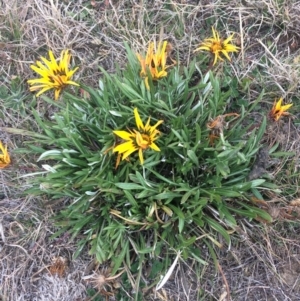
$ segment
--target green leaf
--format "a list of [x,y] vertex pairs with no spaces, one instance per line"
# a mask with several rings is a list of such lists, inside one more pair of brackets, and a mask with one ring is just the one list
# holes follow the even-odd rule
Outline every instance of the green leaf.
[[247,111],[247,114],[249,114],[256,106],[262,99],[264,95],[264,91],[265,93],[264,89],[263,89],[260,94],[251,106]]
[[52,150],[46,151],[41,154],[41,156],[36,160],[38,161],[42,160],[46,158],[47,159],[52,159],[58,156],[62,157],[61,156],[61,151],[59,150],[54,149]]
[[179,134],[179,132],[172,128],[171,129],[171,130],[179,140],[179,142],[182,142],[183,140],[182,136]]
[[205,239],[204,238],[204,243],[207,245],[209,252],[211,255],[213,259],[215,266],[216,273],[218,270],[219,272],[219,265],[218,261],[217,256],[210,242],[209,242]]
[[208,265],[208,263],[204,260],[198,256],[193,252],[190,252],[190,253],[194,259],[200,263],[202,265]]
[[138,253],[143,254],[149,254],[153,252],[153,247],[148,247],[150,248],[146,248],[138,250]]
[[185,220],[181,218],[179,218],[178,221],[179,221],[178,226],[179,233],[182,233],[184,226]]
[[192,150],[188,150],[187,153],[188,157],[191,159],[194,164],[198,166],[199,164],[198,158],[197,157],[194,151]]
[[141,185],[140,185],[133,183],[115,183],[116,186],[122,189],[127,190],[142,190],[146,188]]
[[258,215],[259,216],[265,220],[269,222],[272,222],[272,217],[264,210],[257,207],[251,206],[243,202],[239,202],[238,200],[237,204],[238,203],[243,207],[247,209],[248,209],[248,211],[252,213],[254,218]]
[[195,189],[193,189],[187,192],[182,196],[180,204],[184,204],[189,198],[190,196],[195,194]]
[[198,146],[200,145],[201,141],[201,129],[199,124],[197,123],[195,124],[196,138],[195,145]]
[[211,218],[206,215],[207,216],[203,216],[203,220],[211,227],[223,236],[227,244],[230,245],[231,242],[229,234],[227,232],[218,222]]
[[289,152],[277,151],[279,152],[274,152],[272,155],[272,157],[278,158],[281,157],[285,158],[286,157],[291,157],[296,155],[296,153],[294,152]]
[[232,215],[229,211],[227,207],[226,208],[226,204],[222,203],[218,205],[218,210],[220,214],[221,219],[222,218],[226,217],[225,218],[230,226],[232,227],[236,227],[237,226],[235,218]]
[[264,199],[261,193],[260,193],[258,189],[254,188],[251,189],[251,190],[256,198],[261,199],[259,200],[263,200]]
[[226,150],[218,154],[217,157],[220,158],[226,157],[230,155],[234,155],[236,152],[235,150],[229,149],[230,150]]
[[138,206],[138,205],[135,199],[132,195],[128,190],[124,190],[124,193],[132,206]]
[[182,195],[177,193],[171,192],[167,192],[169,191],[161,193],[160,193],[155,196],[154,199],[160,200],[172,198],[172,199],[178,197],[179,197]]
[[152,169],[148,168],[149,172],[150,170],[151,172],[152,173],[159,179],[167,183],[172,185],[176,185],[177,184],[172,181],[168,179]]
[[112,258],[113,266],[113,268],[111,274],[113,275],[117,272],[121,265],[125,257],[125,256],[129,251],[129,246],[128,248],[129,241],[127,240],[123,240],[124,244],[121,249],[121,252],[116,257]]
[[264,179],[254,179],[256,180],[252,180],[251,183],[251,188],[253,188],[261,185],[267,181]]
[[115,82],[118,86],[124,93],[129,99],[133,100],[135,99],[139,100],[143,100],[142,96],[137,93],[133,88],[123,82],[122,84],[118,79],[115,78]]
[[263,120],[259,129],[256,136],[257,136],[257,141],[260,141],[262,137],[265,132],[267,123],[265,115],[263,119]]
[[220,188],[216,188],[214,191],[214,193],[218,194],[225,197],[240,197],[241,195],[241,193],[237,191],[231,190],[233,189]]
[[171,204],[167,205],[172,209],[172,211],[176,213],[176,214],[179,218],[184,220],[185,219],[185,215],[184,214],[181,210],[181,209]]

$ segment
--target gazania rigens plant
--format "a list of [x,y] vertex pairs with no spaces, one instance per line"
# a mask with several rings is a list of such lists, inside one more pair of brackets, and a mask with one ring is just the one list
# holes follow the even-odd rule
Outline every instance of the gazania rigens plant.
[[205,39],[204,41],[195,51],[203,50],[211,52],[214,56],[213,66],[214,65],[215,65],[218,59],[223,60],[221,54],[230,61],[229,53],[232,52],[238,52],[239,48],[240,47],[234,46],[236,45],[231,44],[234,34],[233,34],[226,39],[225,40],[221,39],[218,32],[212,27],[213,37]]
[[69,70],[69,66],[71,55],[68,50],[63,50],[61,54],[59,62],[57,62],[54,56],[52,51],[49,51],[49,55],[50,61],[43,57],[41,57],[41,61],[36,61],[36,65],[30,65],[31,69],[41,76],[41,78],[35,79],[31,79],[27,81],[30,86],[30,91],[35,91],[40,90],[36,96],[38,96],[47,91],[53,89],[55,90],[54,95],[55,93],[54,99],[57,100],[62,90],[68,85],[80,86],[79,84],[71,80],[71,79],[74,74],[78,69],[78,67],[72,70]]
[[[196,247],[201,236],[205,242],[221,247],[222,243],[217,240],[220,234],[226,243],[230,244],[229,230],[234,231],[237,226],[236,215],[268,221],[272,220],[268,214],[250,202],[252,194],[262,197],[265,184],[268,190],[273,185],[264,179],[248,180],[248,174],[266,127],[266,119],[263,120],[259,129],[249,130],[242,121],[248,115],[244,107],[240,112],[232,113],[225,110],[232,94],[221,89],[221,83],[227,83],[229,78],[215,78],[211,72],[205,75],[193,86],[190,81],[198,69],[195,62],[184,68],[175,67],[169,70],[167,81],[157,81],[150,94],[141,83],[138,72],[139,62],[127,45],[129,65],[123,70],[111,76],[102,70],[104,75],[99,84],[99,89],[83,86],[89,100],[64,92],[64,103],[57,105],[61,110],[45,121],[34,109],[33,114],[43,133],[36,140],[38,147],[30,144],[31,151],[39,155],[39,161],[43,161],[44,175],[37,174],[34,185],[28,192],[37,195],[45,194],[50,201],[65,198],[67,205],[57,213],[56,220],[62,231],[69,231],[73,238],[82,233],[75,256],[87,245],[91,254],[95,254],[99,262],[112,260],[112,276],[126,262],[127,269],[134,269],[132,257],[139,258],[139,269],[143,269],[143,260],[146,256],[149,260],[163,255],[170,250],[180,251],[183,258],[192,257],[201,264],[201,248]],[[217,139],[210,144],[210,133],[218,127]],[[223,126],[223,118],[235,116]],[[115,169],[116,153],[119,166]],[[162,270],[153,271],[156,277]]]

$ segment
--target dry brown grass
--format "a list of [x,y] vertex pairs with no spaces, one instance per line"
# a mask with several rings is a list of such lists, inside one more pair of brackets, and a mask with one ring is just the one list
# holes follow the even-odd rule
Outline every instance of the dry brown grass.
[[[234,0],[222,1],[168,1],[162,0],[150,2],[133,0],[79,1],[37,0],[1,0],[0,8],[0,86],[10,87],[10,81],[18,76],[24,84],[33,75],[29,65],[50,49],[57,53],[66,48],[71,49],[75,62],[81,69],[76,75],[82,82],[96,87],[101,76],[99,66],[110,72],[114,72],[116,63],[122,67],[125,59],[124,41],[128,42],[134,50],[139,50],[164,27],[164,38],[168,39],[178,51],[179,61],[183,64],[187,63],[194,57],[193,50],[210,31],[213,23],[224,29],[222,33],[236,31],[236,42],[242,49],[232,66],[240,82],[247,81],[248,101],[252,102],[264,88],[267,92],[262,102],[269,106],[280,95],[295,102],[295,107],[300,107],[296,102],[300,97],[299,83],[300,79],[300,1],[285,0],[241,1]],[[93,286],[83,278],[98,271],[88,269],[92,260],[85,251],[76,261],[71,259],[76,246],[68,241],[68,235],[63,235],[55,240],[49,240],[54,230],[50,218],[52,211],[44,206],[42,200],[22,196],[22,192],[29,186],[27,177],[22,178],[18,176],[35,171],[36,163],[16,152],[13,156],[13,163],[8,169],[0,170],[0,296],[4,301],[61,300],[71,301],[87,299],[86,288]],[[191,261],[180,263],[164,288],[155,293],[152,289],[145,291],[145,300],[202,300],[262,300],[299,300],[300,247],[299,243],[300,227],[295,220],[293,224],[285,223],[284,218],[274,224],[260,227],[242,220],[230,250],[217,250],[221,270],[216,272],[205,246],[199,245],[203,249],[204,259],[210,264],[200,268]],[[299,198],[297,177],[289,179],[279,172],[288,165],[287,172],[297,173],[299,169],[299,129],[293,125],[293,135],[282,143],[286,150],[297,152],[297,156],[282,162],[272,173],[292,191],[290,196],[281,195],[278,200],[286,206],[291,199]],[[22,128],[34,127],[28,107],[26,117],[4,105],[5,99],[0,99],[0,106],[3,117],[0,121],[0,126]],[[70,263],[61,277],[50,272],[54,258],[67,258]],[[0,137],[12,151],[23,145],[22,138],[2,132]],[[124,291],[124,296],[131,300],[133,292]],[[268,138],[273,144],[278,131]],[[38,100],[36,110],[45,110]],[[105,296],[113,300],[113,296]]]

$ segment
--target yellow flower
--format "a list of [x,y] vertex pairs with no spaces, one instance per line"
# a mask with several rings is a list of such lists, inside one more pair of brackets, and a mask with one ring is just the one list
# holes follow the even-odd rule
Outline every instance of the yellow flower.
[[37,93],[37,97],[38,96],[47,91],[51,89],[55,89],[55,100],[57,100],[61,92],[66,85],[72,85],[78,86],[80,85],[70,79],[76,71],[77,71],[78,67],[70,71],[68,66],[71,58],[68,50],[66,50],[61,52],[60,60],[57,62],[51,50],[49,53],[50,61],[43,57],[41,57],[42,62],[37,60],[36,65],[30,65],[31,69],[41,76],[41,78],[28,80],[28,84],[31,85],[30,91],[35,91],[43,89]]
[[[154,42],[151,42],[147,51],[146,58],[139,54],[136,54],[141,66],[140,76],[145,78],[145,84],[147,89],[150,89],[148,81],[148,72],[150,73],[153,80],[157,80],[168,75],[166,69],[172,65],[166,66],[167,57],[169,52],[171,48],[171,44],[166,41],[160,41],[157,48],[155,47]],[[175,65],[175,63],[177,62],[173,61]]]
[[1,141],[0,142],[0,149],[2,153],[1,155],[0,153],[0,169],[3,168],[4,168],[9,165],[11,161],[10,158],[9,154],[7,150],[7,146],[4,147]]
[[218,32],[212,28],[213,36],[212,38],[205,39],[204,41],[195,51],[203,50],[210,51],[210,52],[215,55],[213,64],[214,66],[218,59],[223,60],[221,56],[222,53],[230,62],[230,58],[228,54],[230,52],[238,52],[239,47],[236,46],[230,43],[233,38],[234,34],[233,34],[225,40],[221,39],[220,38]]
[[122,156],[122,160],[126,159],[130,155],[134,152],[138,150],[139,158],[142,165],[144,162],[143,155],[143,151],[150,148],[156,151],[160,151],[159,147],[153,142],[159,137],[157,136],[160,132],[156,129],[164,120],[159,120],[155,125],[151,126],[150,123],[150,116],[148,119],[147,123],[144,125],[141,119],[137,108],[134,108],[134,113],[137,130],[136,129],[125,131],[113,131],[113,133],[124,140],[126,141],[122,143],[113,148],[113,152],[118,152],[119,154],[116,165],[118,166],[120,159],[121,154]]
[[269,116],[276,121],[278,121],[279,120],[281,116],[286,116],[290,114],[287,112],[286,111],[294,104],[283,105],[282,107],[282,103],[283,99],[281,98],[277,101],[276,103],[276,99],[271,110],[269,113]]

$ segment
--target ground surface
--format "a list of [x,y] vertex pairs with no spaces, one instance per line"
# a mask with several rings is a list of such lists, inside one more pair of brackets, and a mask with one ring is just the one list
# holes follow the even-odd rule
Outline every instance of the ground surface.
[[[238,1],[234,0],[216,1],[125,1],[107,0],[103,1],[1,0],[0,8],[0,127],[28,128],[31,119],[30,108],[34,106],[42,115],[50,109],[40,101],[32,101],[32,96],[27,90],[26,80],[34,76],[29,65],[50,49],[58,53],[63,49],[70,48],[79,71],[76,76],[83,82],[96,87],[101,76],[99,66],[112,73],[117,64],[124,64],[125,50],[123,42],[127,41],[134,50],[146,45],[164,26],[164,36],[178,51],[180,61],[186,63],[193,55],[193,50],[210,31],[211,26],[217,24],[225,32],[236,31],[235,43],[242,47],[233,67],[239,79],[250,82],[246,88],[250,102],[265,88],[265,92],[261,108],[270,108],[277,94],[294,103],[293,118],[285,119],[280,127],[269,128],[265,140],[269,149],[278,141],[283,151],[291,151],[295,155],[282,161],[268,162],[265,166],[282,190],[281,195],[270,192],[268,205],[261,204],[274,218],[273,224],[263,224],[241,220],[237,232],[233,234],[233,242],[230,248],[218,250],[219,267],[215,267],[207,251],[207,265],[201,270],[195,270],[192,261],[180,262],[166,285],[156,293],[152,287],[144,291],[144,300],[262,300],[295,301],[300,300],[300,226],[297,216],[298,183],[300,149],[299,145],[300,53],[300,2],[291,0]],[[85,251],[77,260],[72,260],[76,242],[70,242],[67,233],[55,239],[49,239],[55,231],[51,218],[53,209],[40,205],[46,202],[21,194],[30,184],[30,176],[25,176],[37,170],[35,160],[13,150],[24,146],[24,138],[1,130],[0,138],[12,151],[12,163],[9,168],[0,170],[0,300],[11,301],[22,300],[68,301],[91,300],[94,292],[101,292],[93,300],[133,300],[134,292],[117,280],[111,281],[106,291],[116,293],[112,296],[101,289],[97,290],[102,275],[106,276],[107,267],[99,267]],[[290,215],[291,210],[297,215]]]

